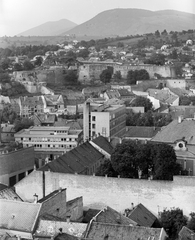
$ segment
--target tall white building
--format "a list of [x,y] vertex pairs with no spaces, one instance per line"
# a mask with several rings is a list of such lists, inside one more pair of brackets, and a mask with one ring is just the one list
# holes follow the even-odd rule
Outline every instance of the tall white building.
[[88,101],[87,100],[84,104],[83,113],[83,127],[84,141],[90,140],[94,137],[101,135],[105,137],[121,137],[125,134],[126,128],[126,114],[125,105],[107,105],[103,103],[92,103]]

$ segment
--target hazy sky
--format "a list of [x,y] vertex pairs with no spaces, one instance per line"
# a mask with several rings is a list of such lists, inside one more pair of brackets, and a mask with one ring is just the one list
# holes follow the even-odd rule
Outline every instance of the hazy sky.
[[105,10],[116,8],[135,8],[146,9],[154,11],[157,10],[172,9],[191,13],[195,13],[195,0],[0,0],[0,36],[13,36],[31,28],[35,27],[43,23],[50,21],[56,21],[62,19],[67,19],[74,22],[78,24],[82,23],[90,19],[99,13]]

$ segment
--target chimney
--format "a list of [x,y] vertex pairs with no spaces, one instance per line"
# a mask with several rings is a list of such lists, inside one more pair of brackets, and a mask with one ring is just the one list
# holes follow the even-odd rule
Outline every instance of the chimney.
[[58,191],[61,192],[62,192],[62,188],[60,187]]
[[131,210],[135,209],[134,208],[134,203],[131,203]]
[[69,214],[66,218],[66,222],[69,223],[70,223],[70,218]]
[[36,193],[32,196],[34,196],[34,203],[37,203],[38,201],[38,195]]
[[183,119],[183,116],[181,115],[179,116],[178,117],[178,123],[181,123]]
[[62,228],[59,228],[59,234],[62,234]]

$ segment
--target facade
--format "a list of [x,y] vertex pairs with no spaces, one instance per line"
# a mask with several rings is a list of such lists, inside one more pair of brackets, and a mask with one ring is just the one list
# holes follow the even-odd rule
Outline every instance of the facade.
[[10,142],[15,140],[14,137],[15,132],[14,125],[12,124],[4,123],[6,124],[1,124],[1,133],[0,131],[1,137],[1,143],[10,143]]
[[126,110],[124,105],[111,105],[101,104],[91,103],[88,101],[84,103],[83,120],[84,141],[89,140],[90,140],[94,137],[101,135],[105,137],[111,137],[115,136],[119,137],[123,136],[126,130]]
[[32,147],[28,147],[11,152],[1,153],[0,156],[0,167],[1,165],[0,172],[0,182],[9,186],[12,186],[26,176],[31,172],[32,172],[34,167],[35,161],[34,148]]
[[20,115],[24,117],[29,117],[35,114],[35,113],[38,114],[43,113],[46,106],[43,96],[36,96],[30,97],[24,96],[26,97],[20,97],[20,108],[21,110]]
[[53,159],[69,151],[77,146],[81,143],[82,139],[82,130],[78,130],[70,129],[70,127],[63,126],[59,127],[51,126],[45,127],[47,126],[33,126],[28,129],[24,129],[20,131],[15,134],[15,140],[20,143],[24,143],[23,144],[24,147],[28,147],[33,146],[35,150],[35,153],[37,157],[43,159],[47,158],[52,160]]
[[59,110],[62,110],[63,112],[64,108],[64,101],[62,95],[45,95],[44,97],[46,105],[46,109],[45,107],[44,112],[53,113]]

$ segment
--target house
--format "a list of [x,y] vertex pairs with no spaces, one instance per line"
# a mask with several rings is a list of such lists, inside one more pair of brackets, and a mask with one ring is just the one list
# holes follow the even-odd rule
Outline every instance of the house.
[[157,217],[142,204],[140,202],[136,207],[132,206],[132,211],[131,209],[129,214],[128,212],[128,218],[129,218],[137,223],[137,225],[147,227],[156,228],[160,227],[160,223]]
[[34,168],[35,162],[34,148],[32,147],[27,147],[29,148],[24,148],[10,152],[2,152],[0,155],[0,167],[1,165],[0,172],[0,182],[9,186],[12,186],[23,178],[31,172],[32,172]]
[[173,120],[173,121],[166,126],[161,129],[151,140],[153,142],[162,143],[166,143],[170,145],[174,148],[177,158],[177,162],[181,164],[183,169],[187,171],[189,175],[195,175],[195,126],[195,122],[194,118],[189,118],[183,119],[183,116],[179,116],[178,119]]
[[104,155],[94,148],[89,142],[85,142],[65,154],[50,162],[49,162],[39,169],[37,170],[42,171],[48,171],[62,173],[76,173],[80,174],[91,175],[96,172],[96,170],[100,165],[100,164],[104,162]]
[[164,240],[167,238],[167,234],[163,228],[150,228],[133,226],[116,224],[102,223],[92,221],[88,226],[85,234],[85,238],[100,240],[109,239],[117,240],[122,238],[124,240],[134,240],[141,239],[146,240],[151,239]]
[[178,106],[179,104],[179,96],[178,96],[170,91],[168,88],[165,88],[160,90],[158,89],[148,89],[147,91],[149,95],[147,97],[152,103],[155,110],[159,108],[160,108],[160,103],[167,104],[165,105],[172,106]]
[[195,232],[191,230],[185,226],[183,226],[178,235],[180,237],[177,239],[182,240],[195,240]]
[[187,106],[183,106],[182,105],[178,106],[171,106],[170,105],[169,110],[170,115],[171,113],[172,119],[178,119],[179,116],[183,116],[184,120],[186,118],[193,118],[195,114],[195,106],[191,105]]
[[44,108],[44,112],[51,113],[53,113],[57,111],[62,110],[63,112],[64,108],[64,101],[62,95],[44,95],[45,103],[46,103],[46,107]]
[[10,98],[10,103],[12,107],[19,117],[21,111],[20,106],[20,98]]
[[109,159],[111,158],[111,154],[113,150],[113,148],[109,141],[111,139],[106,140],[108,139],[102,136],[98,136],[98,137],[93,139],[93,140],[90,141],[90,144],[94,147],[105,156],[105,158]]
[[20,97],[20,107],[21,111],[20,114],[22,117],[29,117],[35,114],[38,114],[43,113],[46,106],[43,96],[34,96],[30,97],[24,96],[26,97]]
[[[24,147],[28,147],[33,146],[35,150],[35,154],[38,158],[43,159],[50,158],[48,159],[53,159],[57,157],[58,157],[64,153],[69,151],[77,146],[81,143],[82,139],[82,130],[72,129],[69,128],[71,127],[63,126],[33,126],[28,129],[23,129],[15,134],[15,140],[20,143],[22,143]],[[39,166],[40,168],[40,163]]]
[[158,127],[154,127],[140,126],[127,126],[126,128],[126,132],[123,137],[123,139],[127,140],[131,139],[132,140],[140,140],[145,142],[146,141],[150,141],[157,133],[162,128]]
[[135,94],[134,93],[129,91],[126,89],[118,89],[119,95],[121,100],[130,101],[131,101],[135,98]]
[[45,113],[47,114],[41,113],[43,114],[33,114],[35,115],[31,116],[31,120],[33,120],[34,124],[34,126],[54,126],[55,122],[55,120],[56,116],[53,114]]
[[89,140],[90,140],[94,137],[99,135],[99,134],[105,137],[121,136],[125,133],[126,121],[126,114],[125,105],[109,105],[98,103],[93,103],[89,101],[86,101],[84,105],[83,116],[83,121],[84,141]]
[[104,92],[105,93],[100,94],[100,98],[101,97],[107,100],[110,99],[114,98],[118,98],[119,100],[120,96],[120,95],[117,89],[109,89]]
[[[84,221],[86,221],[86,219],[89,223],[92,221],[100,223],[118,224],[123,225],[127,225],[136,226],[137,224],[136,222],[125,216],[108,206],[106,206],[101,210],[95,211],[97,210],[89,210],[89,213],[86,213]],[[88,214],[91,213],[93,214]]]
[[1,142],[4,143],[9,143],[13,141],[15,141],[14,135],[15,133],[14,125],[13,124],[3,123],[5,124],[1,124]]

